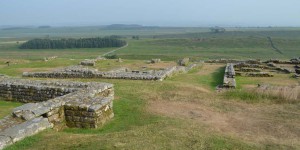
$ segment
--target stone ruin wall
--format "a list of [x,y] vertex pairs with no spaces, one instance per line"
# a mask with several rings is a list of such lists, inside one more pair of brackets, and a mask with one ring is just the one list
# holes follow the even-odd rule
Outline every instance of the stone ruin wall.
[[230,63],[228,63],[225,68],[225,70],[223,82],[223,87],[230,88],[236,88],[236,84],[235,75],[236,75],[235,73],[234,64]]
[[[227,59],[220,59],[204,61],[207,63],[235,63],[234,67],[237,68],[237,71],[242,71],[240,72],[236,72],[237,75],[241,75],[241,73],[242,72],[251,72],[249,73],[243,74],[243,76],[256,77],[271,77],[275,76],[267,72],[263,72],[260,70],[267,69],[274,70],[279,72],[288,74],[293,73],[294,73],[294,77],[299,78],[300,76],[300,71],[298,67],[300,63],[300,56],[299,58],[295,58],[288,60],[271,59],[266,61],[254,60],[253,59],[247,60]],[[295,65],[294,68],[288,68],[280,66],[281,65]]]
[[134,71],[128,72],[130,71],[125,71],[128,69],[117,69],[115,72],[114,70],[105,72],[99,71],[97,69],[93,69],[81,66],[73,66],[52,72],[31,72],[33,73],[25,72],[23,73],[23,77],[45,78],[96,78],[115,79],[119,79],[140,80],[157,80],[161,81],[170,76],[173,74],[180,72],[187,72],[197,66],[196,64],[193,64],[186,67],[182,66],[175,66],[167,68],[163,70],[153,71],[155,70],[147,71]]
[[8,100],[12,100],[20,102],[26,102],[24,103],[31,102],[40,102],[44,101],[60,96],[62,96],[75,91],[77,89],[73,88],[67,88],[51,86],[45,87],[47,86],[37,85],[26,85],[23,83],[10,83],[8,84],[1,84],[0,87],[0,97],[4,98]]
[[85,61],[81,61],[80,64],[80,65],[87,66],[95,66],[96,64],[96,60],[83,60]]
[[112,108],[113,106],[114,92],[112,84],[104,83],[86,83],[76,82],[54,81],[35,81],[20,79],[0,78],[0,89],[1,97],[14,101],[29,102],[36,102],[34,103],[28,103],[14,109],[12,114],[0,120],[0,150],[6,146],[14,143],[28,136],[30,136],[48,128],[58,128],[66,126],[73,128],[96,128],[102,126],[107,120],[111,119],[114,115]]

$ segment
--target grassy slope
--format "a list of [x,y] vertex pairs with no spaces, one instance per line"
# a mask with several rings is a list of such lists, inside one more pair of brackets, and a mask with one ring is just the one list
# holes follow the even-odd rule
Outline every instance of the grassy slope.
[[[0,65],[0,74],[5,74],[11,76],[21,76],[23,72],[27,72],[36,71],[36,72],[41,71],[48,71],[52,69],[69,66],[72,65],[76,65],[81,61],[79,60],[72,60],[68,59],[58,58],[59,59],[52,60],[47,62],[39,60],[32,61],[20,60],[12,60],[14,61],[9,60],[13,63],[10,64],[10,66],[4,65]],[[0,59],[0,63],[3,64],[4,64],[7,59],[3,60]]]
[[[36,37],[28,33],[35,33],[40,36],[48,32],[61,34],[59,37],[69,36],[74,37],[78,34],[93,36],[94,32],[105,35],[109,33],[118,35],[129,35],[127,38],[129,46],[121,51],[115,52],[123,58],[136,59],[142,59],[161,58],[167,60],[175,60],[184,56],[194,57],[199,59],[220,58],[254,58],[267,59],[274,58],[287,59],[299,55],[298,51],[299,47],[300,33],[298,28],[230,28],[227,32],[218,34],[210,33],[207,28],[169,28],[139,29],[123,30],[123,29],[111,31],[94,27],[84,28],[62,28],[40,29],[33,29],[5,30],[0,31],[6,34],[20,33],[28,34],[26,38],[14,38],[8,39],[6,38],[0,39],[0,58],[11,59],[41,59],[48,56],[58,56],[62,58],[82,59],[93,58],[112,49],[75,49],[53,50],[18,50],[16,42]],[[275,45],[284,53],[283,55],[278,53],[272,49],[268,40],[267,41],[267,36],[271,36]],[[141,35],[141,40],[131,40],[130,35]],[[155,35],[155,39],[151,38]]]
[[[278,54],[276,51],[272,50],[268,43],[267,39],[261,38],[207,38],[202,40],[188,39],[147,39],[136,41],[129,41],[129,46],[121,51],[116,52],[121,58],[136,59],[140,59],[161,58],[167,60],[175,60],[186,56],[198,59],[218,59],[216,58],[247,59],[251,58],[254,59],[265,59],[276,58],[287,59],[291,57],[297,53],[296,49],[284,50],[285,55]],[[295,44],[294,48],[300,46]]]
[[95,58],[98,56],[114,49],[115,48],[110,48],[90,49],[53,49],[47,50],[49,49],[36,50],[32,50],[18,49],[18,44],[14,43],[16,42],[10,43],[6,43],[0,42],[0,58],[5,59],[19,59],[36,60],[40,60],[44,58],[45,57],[58,56],[59,58],[78,59],[90,59]]

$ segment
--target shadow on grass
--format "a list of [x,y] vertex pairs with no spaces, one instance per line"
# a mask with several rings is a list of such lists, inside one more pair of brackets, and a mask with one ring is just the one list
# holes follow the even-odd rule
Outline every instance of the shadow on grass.
[[225,67],[220,67],[222,68],[219,68],[214,72],[211,74],[212,78],[211,82],[208,84],[213,88],[214,88],[219,85],[222,84],[223,84],[223,80],[224,76]]

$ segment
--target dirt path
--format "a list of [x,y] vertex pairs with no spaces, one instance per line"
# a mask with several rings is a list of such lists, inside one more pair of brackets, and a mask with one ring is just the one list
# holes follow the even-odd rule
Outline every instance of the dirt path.
[[121,49],[128,47],[128,42],[125,46],[115,49],[106,53],[100,56],[102,56],[103,57],[107,55],[115,52]]
[[291,120],[290,122],[284,118],[277,117],[277,116],[273,114],[285,112],[284,113],[295,115],[300,115],[299,113],[286,112],[282,110],[281,106],[253,106],[245,104],[237,104],[233,103],[225,104],[235,108],[235,111],[226,112],[218,111],[210,106],[206,106],[189,102],[181,102],[160,101],[150,102],[149,109],[150,112],[157,114],[175,118],[188,119],[208,126],[208,129],[219,132],[222,134],[229,135],[251,142],[255,141],[257,143],[270,143],[284,144],[288,145],[298,143],[300,142],[300,119]]

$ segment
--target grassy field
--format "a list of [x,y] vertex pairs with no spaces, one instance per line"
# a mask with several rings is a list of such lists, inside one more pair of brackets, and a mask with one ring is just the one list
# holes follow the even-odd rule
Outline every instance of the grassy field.
[[11,114],[11,113],[14,108],[22,105],[21,103],[13,102],[8,101],[0,100],[0,119],[1,119],[6,116],[10,114]]
[[100,55],[110,51],[114,49],[112,48],[92,49],[54,49],[48,50],[50,49],[38,50],[28,50],[20,49],[18,48],[19,44],[16,43],[16,39],[11,39],[14,41],[10,43],[0,41],[0,58],[3,59],[17,59],[38,60],[43,60],[44,57],[48,57],[57,56],[60,58],[77,59],[88,59],[95,58]]
[[[0,30],[0,35],[4,36],[0,40],[0,58],[7,59],[42,59],[49,56],[59,56],[60,58],[79,59],[84,59],[93,58],[113,49],[80,49],[36,50],[21,50],[17,48],[23,41],[37,37],[30,34],[35,34],[41,38],[46,38],[42,35],[49,33],[59,33],[60,35],[50,37],[54,38],[75,37],[73,38],[86,37],[92,37],[98,34],[98,36],[117,35],[121,35],[130,44],[126,48],[116,52],[119,57],[126,59],[137,59],[141,60],[155,58],[160,58],[166,60],[176,60],[184,56],[188,56],[199,60],[202,59],[231,58],[242,59],[248,58],[257,59],[268,59],[272,58],[287,59],[299,55],[300,39],[300,28],[228,28],[227,32],[218,34],[209,32],[209,28],[152,28],[130,29],[116,29],[112,30],[98,27],[88,27],[66,28],[31,29]],[[272,47],[267,37],[271,37],[275,46],[283,52],[283,54],[276,52]],[[139,35],[141,40],[132,40],[131,35]],[[10,38],[4,34],[11,34]],[[14,33],[18,33],[21,37],[15,35]],[[78,34],[83,36],[75,36]]]
[[[228,96],[228,93],[217,93],[213,90],[215,86],[222,83],[224,65],[210,65],[208,64],[191,71],[190,73],[178,75],[161,82],[153,82],[121,80],[98,80],[76,79],[76,81],[85,81],[109,82],[115,84],[116,96],[114,106],[115,118],[101,129],[67,129],[58,132],[51,130],[46,131],[17,143],[6,149],[95,149],[96,146],[99,149],[295,149],[299,148],[299,125],[300,121],[299,114],[299,103],[295,104],[283,103],[279,104],[271,99],[266,99],[262,97],[255,97],[254,93],[247,93],[246,99],[240,94]],[[255,85],[260,81],[252,82],[250,78],[237,79],[246,81],[239,84],[240,88]],[[266,80],[268,84],[282,79],[282,77],[279,77]],[[295,81],[287,79],[290,83]]]
[[[107,82],[115,84],[115,94],[114,107],[115,117],[101,129],[65,129],[61,131],[48,130],[27,138],[7,148],[8,150],[27,149],[147,149],[212,149],[218,150],[229,149],[300,149],[300,102],[290,103],[277,98],[259,95],[249,90],[263,83],[282,86],[297,84],[300,80],[291,78],[289,74],[277,74],[272,78],[261,78],[237,77],[238,88],[234,91],[220,92],[215,91],[215,87],[223,82],[224,64],[203,64],[186,74],[179,74],[161,82],[146,81],[92,79],[68,79],[73,81],[94,82]],[[289,59],[300,55],[299,50],[300,36],[298,28],[248,28],[244,29],[230,28],[223,34],[205,33],[208,28],[182,28],[123,30],[100,30],[96,32],[95,26],[90,28],[46,29],[26,29],[10,31],[0,31],[2,37],[14,37],[12,38],[0,38],[0,73],[16,77],[20,77],[23,71],[47,71],[71,65],[77,65],[82,59],[94,58],[113,49],[77,49],[55,50],[19,50],[16,41],[21,41],[35,37],[41,37],[45,34],[51,34],[50,37],[72,37],[104,35],[126,35],[129,46],[116,52],[117,56],[123,58],[124,63],[119,63],[115,60],[99,61],[95,68],[102,70],[108,70],[112,68],[126,67],[137,69],[145,67],[157,69],[172,65],[180,58],[189,57],[197,61],[215,58],[254,59],[268,59],[272,58]],[[12,108],[21,104],[0,101],[1,112],[0,117],[9,114]],[[280,54],[272,49],[266,36],[272,36],[275,44],[284,54]],[[155,65],[149,65],[144,61],[152,58],[160,58],[165,62]],[[58,56],[58,59],[45,62],[41,59],[48,56]],[[141,40],[132,40],[129,35],[141,35]],[[12,61],[10,66],[5,65],[5,61]]]

